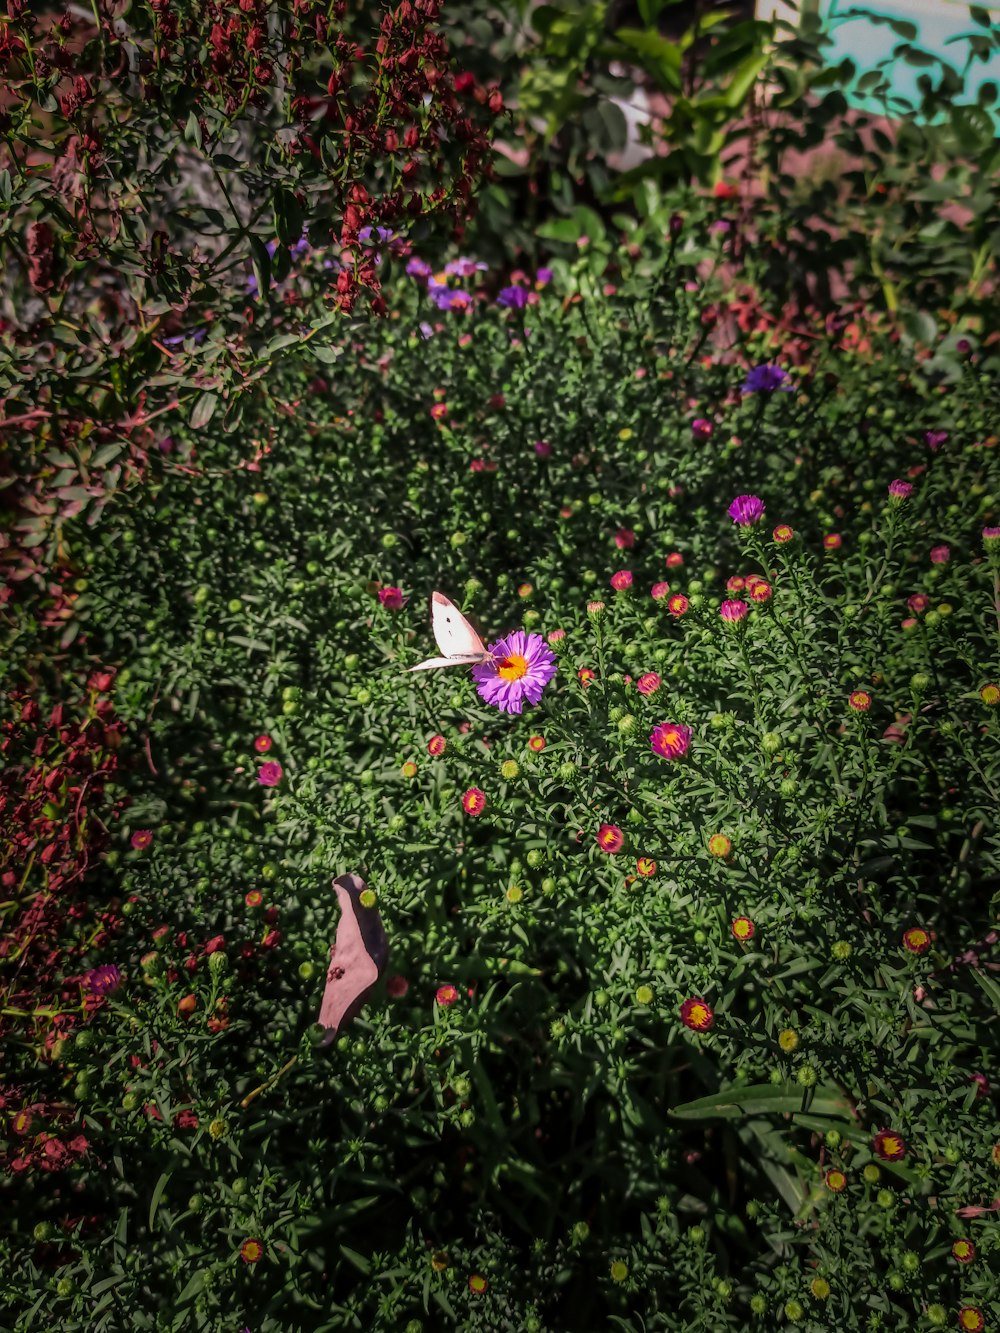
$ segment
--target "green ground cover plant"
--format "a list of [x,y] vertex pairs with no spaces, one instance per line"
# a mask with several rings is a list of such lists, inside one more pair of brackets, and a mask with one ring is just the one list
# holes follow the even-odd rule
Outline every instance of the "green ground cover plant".
[[[29,984],[6,947],[3,1279],[11,1325],[19,1329],[639,1329],[988,1327],[997,1320],[995,1048],[1000,533],[997,529],[996,354],[970,331],[950,331],[927,350],[876,318],[780,333],[723,322],[717,203],[673,213],[668,202],[617,246],[565,244],[543,269],[513,275],[385,257],[390,319],[354,327],[318,362],[307,346],[275,367],[268,391],[293,409],[229,434],[218,420],[176,422],[151,474],[91,525],[63,525],[71,605],[24,582],[7,603],[4,838],[29,852],[4,878],[6,912],[43,891],[52,861],[93,845],[85,902],[47,923],[54,956],[49,988]],[[338,916],[331,879],[351,870],[365,879],[390,944],[389,965],[366,1005],[328,1047],[316,1022]],[[426,602],[436,588],[477,620],[489,645],[520,630],[502,660],[553,655],[556,674],[519,714],[487,702],[467,667],[405,675],[434,651]],[[33,846],[23,844],[26,792],[38,794]],[[68,816],[83,800],[94,838]]]

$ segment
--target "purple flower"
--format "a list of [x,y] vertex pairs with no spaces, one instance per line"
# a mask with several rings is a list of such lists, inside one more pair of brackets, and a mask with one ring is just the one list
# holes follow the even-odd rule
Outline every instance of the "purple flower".
[[371,240],[373,233],[376,238],[376,243],[388,243],[394,239],[394,233],[392,229],[379,226],[374,228],[370,226],[365,226],[358,231],[358,240],[363,244],[368,244]]
[[697,440],[702,441],[706,440],[711,436],[713,429],[713,424],[710,420],[702,418],[695,418],[691,424],[692,432]]
[[174,347],[182,345],[188,338],[192,339],[195,345],[200,345],[205,339],[207,335],[207,331],[204,327],[200,327],[191,332],[186,332],[168,337],[162,339],[163,345],[169,347]]
[[741,390],[743,394],[756,393],[770,393],[776,390],[789,391],[794,390],[792,384],[787,382],[790,378],[785,370],[773,363],[752,368],[749,372]]
[[901,479],[896,479],[889,483],[888,489],[888,493],[891,498],[901,500],[909,497],[912,493],[914,488],[912,484]]
[[408,262],[405,270],[408,276],[415,277],[426,278],[430,276],[433,271],[431,266],[425,261],[414,255]]
[[429,288],[430,297],[438,309],[445,310],[456,309],[466,309],[471,302],[471,296],[463,290],[452,290],[442,287],[437,288]]
[[428,322],[422,322],[418,325],[422,338],[425,340],[431,338],[434,334],[434,329]]
[[738,526],[745,527],[751,526],[760,520],[765,511],[765,505],[759,497],[752,495],[739,495],[730,504],[727,513]]
[[484,262],[462,257],[455,260],[449,261],[445,266],[444,272],[449,275],[465,278],[473,276],[478,271],[488,271],[488,265]]
[[545,687],[556,674],[555,656],[540,635],[517,630],[490,646],[491,659],[486,662],[475,665],[472,670],[479,695],[486,703],[512,714],[520,714],[525,700],[532,704],[537,704]]
[[267,242],[265,248],[269,256],[273,258],[275,253],[278,248],[278,240],[272,239],[271,241]]
[[528,294],[526,290],[517,286],[509,286],[502,288],[495,303],[502,307],[522,310],[528,303]]
[[924,431],[924,440],[927,445],[932,451],[936,451],[940,446],[948,440],[949,436],[949,432],[945,430],[932,430]]
[[540,267],[536,273],[536,285],[543,286],[548,284],[552,280],[553,276],[552,270],[546,267]]
[[292,258],[298,258],[307,251],[310,247],[305,230],[302,236],[291,248],[290,254]]
[[102,995],[111,994],[119,988],[122,978],[120,970],[115,964],[104,964],[86,973],[84,980],[85,986],[91,994]]

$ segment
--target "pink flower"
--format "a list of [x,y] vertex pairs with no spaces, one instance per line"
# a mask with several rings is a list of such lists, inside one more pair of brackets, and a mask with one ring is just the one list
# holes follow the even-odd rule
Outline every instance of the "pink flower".
[[948,545],[943,544],[931,548],[930,555],[930,559],[933,564],[940,564],[947,563],[950,559],[950,549]]
[[139,830],[132,834],[131,840],[131,846],[137,850],[144,850],[152,844],[153,840],[153,833],[149,830]]
[[407,994],[409,987],[409,981],[403,976],[398,974],[388,978],[386,985],[387,993],[389,997],[395,999],[402,998]]
[[620,827],[612,824],[602,824],[598,832],[597,839],[599,848],[606,853],[614,854],[621,850],[624,842],[624,834]]
[[261,765],[258,774],[258,780],[260,784],[269,787],[274,787],[280,782],[283,775],[283,769],[281,764],[276,761],[270,761]]
[[632,586],[633,578],[631,571],[627,570],[620,570],[613,575],[610,581],[611,586],[617,591],[623,591],[628,589]]
[[921,593],[917,593],[910,596],[907,600],[908,609],[915,615],[920,615],[927,609],[930,604],[930,598],[927,594]]
[[656,672],[648,672],[641,676],[637,682],[636,687],[639,693],[645,695],[649,695],[656,692],[661,687],[661,678]]
[[391,611],[397,611],[402,609],[405,604],[401,589],[397,587],[384,587],[378,590],[377,596],[382,606]]
[[636,538],[634,531],[626,528],[620,528],[615,535],[614,540],[616,546],[620,549],[630,549],[635,546]]
[[461,997],[458,989],[451,983],[440,986],[436,992],[435,998],[438,1005],[442,1007],[447,1007],[453,1004]]
[[650,743],[654,753],[671,760],[683,757],[688,751],[692,734],[691,728],[683,724],[665,723],[656,726],[650,736]]
[[912,493],[914,488],[912,483],[906,482],[900,479],[895,479],[888,485],[888,494],[893,499],[900,500],[908,498]]
[[266,735],[260,735],[255,738],[254,747],[257,753],[267,753],[272,747],[272,741],[270,737]]
[[711,421],[703,418],[698,418],[692,421],[692,432],[695,438],[700,441],[706,440],[711,436],[713,429],[713,425]]
[[565,630],[560,628],[556,628],[547,635],[547,640],[549,644],[554,644],[561,641],[565,638]]
[[546,458],[550,457],[552,450],[552,446],[548,441],[542,440],[538,440],[534,442],[534,450],[537,456],[541,458]]
[[651,587],[650,594],[652,599],[658,601],[662,600],[669,595],[670,589],[669,583],[665,582],[658,582]]
[[742,527],[752,526],[762,518],[765,512],[765,505],[759,497],[749,494],[736,496],[728,508],[727,513],[736,525]]
[[437,757],[443,754],[447,745],[447,740],[443,735],[437,734],[430,738],[427,744],[428,753],[433,757]]
[[677,568],[684,566],[684,556],[679,552],[672,552],[666,556],[665,563],[668,568]]
[[737,623],[742,621],[748,613],[749,608],[747,603],[738,599],[731,599],[723,602],[720,607],[719,614],[724,621],[731,623]]

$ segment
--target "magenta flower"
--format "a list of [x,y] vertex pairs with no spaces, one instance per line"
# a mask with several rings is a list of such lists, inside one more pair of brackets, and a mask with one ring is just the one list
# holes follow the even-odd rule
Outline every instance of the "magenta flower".
[[403,596],[401,588],[389,586],[379,589],[377,594],[380,604],[388,610],[395,611],[403,609],[406,600]]
[[627,570],[619,570],[611,578],[610,583],[613,589],[620,592],[628,589],[632,586],[633,578],[631,571]]
[[634,531],[627,528],[620,528],[617,532],[614,539],[616,546],[620,549],[630,549],[635,546],[636,538]]
[[947,563],[950,559],[950,546],[943,544],[931,548],[930,553],[930,561],[934,564],[942,564]]
[[719,614],[724,621],[731,623],[737,623],[742,621],[748,613],[749,608],[747,603],[739,599],[728,599],[721,604]]
[[745,527],[751,526],[759,521],[765,512],[765,506],[762,500],[754,495],[738,495],[731,503],[727,511],[729,515],[738,526]]
[[619,826],[605,823],[601,825],[597,835],[598,847],[607,854],[616,854],[624,844],[624,835],[622,830]]
[[985,546],[991,547],[1000,542],[1000,527],[996,526],[985,526],[982,530],[982,538]]
[[636,683],[636,687],[639,693],[646,696],[656,692],[661,687],[661,678],[656,672],[649,672],[642,675]]
[[786,391],[792,391],[793,385],[789,382],[790,378],[785,370],[774,364],[767,364],[752,368],[748,373],[741,390],[742,394],[757,393],[771,393],[777,390]]
[[93,969],[86,974],[84,980],[86,987],[90,993],[98,995],[108,995],[117,990],[122,980],[120,969],[114,964],[105,964]]
[[945,430],[932,430],[924,431],[924,440],[927,445],[932,451],[936,451],[940,446],[948,440],[949,436],[949,432]]
[[707,440],[711,436],[713,429],[713,425],[710,420],[702,418],[693,419],[691,426],[692,432],[696,440],[703,441]]
[[133,848],[137,850],[144,850],[152,844],[153,840],[153,833],[149,830],[137,830],[131,837],[130,841]]
[[900,500],[908,498],[912,493],[914,488],[912,484],[897,478],[890,482],[888,488],[888,493],[891,498]]
[[537,704],[545,687],[556,674],[555,655],[539,634],[517,630],[490,646],[490,659],[473,667],[472,672],[480,697],[488,704],[508,713],[521,714],[525,699],[532,704]]
[[671,760],[684,756],[688,751],[692,734],[691,728],[683,724],[665,723],[656,726],[650,736],[650,743],[654,753]]
[[276,761],[270,761],[261,765],[258,771],[258,780],[260,784],[269,787],[274,787],[280,782],[283,775],[283,769],[281,764]]
[[652,599],[658,601],[662,600],[669,595],[670,590],[670,586],[668,582],[658,582],[651,587],[650,594]]
[[552,450],[551,443],[545,440],[537,440],[534,444],[534,450],[537,456],[541,458],[547,458],[551,456]]

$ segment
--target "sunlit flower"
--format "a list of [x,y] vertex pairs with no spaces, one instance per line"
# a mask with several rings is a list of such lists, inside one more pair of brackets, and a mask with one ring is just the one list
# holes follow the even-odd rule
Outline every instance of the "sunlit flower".
[[263,895],[261,890],[257,889],[253,889],[246,892],[244,901],[246,905],[251,908],[255,908],[261,905],[263,901]]
[[919,926],[909,927],[903,934],[902,943],[909,952],[916,954],[923,954],[930,948],[932,941],[932,935],[926,928]]
[[827,1188],[833,1192],[838,1193],[843,1191],[847,1184],[847,1178],[843,1171],[836,1168],[832,1168],[827,1170],[824,1176],[824,1182]]
[[439,757],[445,752],[447,745],[447,739],[442,735],[436,734],[431,737],[427,743],[427,749],[429,754],[433,757]]
[[650,591],[650,595],[653,600],[659,601],[668,596],[670,589],[669,583],[665,582],[657,582],[652,587]]
[[731,503],[727,511],[730,517],[737,526],[744,527],[752,526],[762,518],[765,512],[765,506],[762,500],[754,495],[745,494],[737,496]]
[[260,735],[255,738],[254,747],[257,753],[267,753],[272,747],[272,741],[270,737],[266,735]]
[[657,726],[650,735],[650,743],[654,753],[671,760],[683,757],[688,751],[692,734],[691,728],[684,724],[664,723]]
[[120,970],[115,964],[103,964],[93,969],[87,973],[84,979],[86,987],[92,994],[101,995],[111,994],[119,988],[122,978]]
[[995,683],[989,683],[982,686],[979,691],[979,695],[983,703],[990,707],[995,706],[1000,702],[1000,686]]
[[734,938],[742,942],[746,942],[752,939],[755,934],[755,927],[754,923],[750,918],[743,916],[739,916],[732,921],[731,928],[731,932]]
[[528,740],[527,744],[529,749],[536,753],[542,752],[546,745],[546,740],[540,735],[532,735]]
[[656,692],[661,687],[661,678],[656,672],[649,672],[643,674],[636,683],[636,687],[639,693],[647,696]]
[[748,604],[740,599],[729,599],[721,603],[719,610],[720,617],[728,623],[738,623],[745,619],[749,610]]
[[401,767],[401,773],[404,778],[411,778],[416,776],[418,769],[416,763],[411,760],[406,760]]
[[681,567],[685,564],[683,554],[677,551],[668,554],[665,558],[665,563],[667,567],[672,569]]
[[501,289],[496,300],[496,304],[504,308],[509,308],[519,310],[523,309],[528,303],[528,292],[523,288],[516,286],[508,286]]
[[630,588],[633,582],[633,576],[631,571],[627,570],[621,570],[613,574],[610,580],[610,584],[615,591],[624,591]]
[[823,536],[823,548],[828,551],[838,550],[842,545],[842,539],[840,535],[836,533],[830,533]]
[[794,530],[787,524],[779,524],[773,529],[772,536],[773,540],[779,544],[784,544],[790,541],[794,538]]
[[746,581],[743,576],[734,575],[727,579],[726,588],[727,592],[736,592],[741,591],[745,588]]
[[580,668],[578,672],[578,678],[584,687],[589,686],[595,678],[594,672],[588,668]]
[[558,628],[551,631],[547,636],[547,640],[550,645],[560,642],[565,638],[565,629]]
[[612,824],[602,824],[598,832],[597,839],[599,848],[606,853],[613,854],[618,852],[624,844],[624,835],[620,827]]
[[153,840],[153,833],[149,830],[138,830],[132,834],[130,841],[133,848],[137,850],[144,850],[152,844]]
[[711,855],[721,859],[728,857],[732,849],[732,843],[730,838],[726,835],[722,833],[717,833],[710,836],[708,840],[708,849]]
[[649,857],[640,857],[637,861],[636,865],[637,873],[640,877],[647,878],[654,876],[657,869],[657,863]]
[[403,597],[401,588],[395,587],[384,587],[379,589],[377,594],[380,604],[387,609],[395,611],[400,610],[404,607],[406,599]]
[[486,1278],[477,1274],[472,1274],[468,1279],[468,1287],[470,1292],[474,1295],[482,1295],[488,1290],[488,1282]]
[[485,793],[477,787],[469,787],[461,797],[463,810],[472,817],[477,817],[482,814],[486,807],[487,801]]
[[856,690],[849,695],[848,702],[849,706],[856,712],[866,712],[870,709],[872,702],[870,694],[863,690]]
[[270,761],[263,763],[258,771],[258,780],[261,785],[269,787],[274,787],[280,782],[283,775],[283,769],[281,764],[276,761]]
[[902,1159],[906,1153],[905,1142],[899,1134],[889,1130],[881,1130],[873,1136],[872,1145],[875,1155],[886,1161],[897,1161]]
[[682,1003],[680,1010],[680,1016],[682,1023],[690,1029],[697,1032],[706,1032],[711,1028],[714,1022],[714,1011],[705,999],[694,997],[686,1000]]
[[912,484],[901,479],[896,479],[889,483],[888,489],[888,493],[891,499],[900,501],[909,497],[912,493],[914,488]]
[[240,1251],[240,1256],[243,1261],[248,1264],[256,1264],[263,1256],[263,1248],[259,1240],[255,1239],[248,1239],[243,1242]]
[[963,1238],[955,1241],[952,1246],[951,1251],[954,1258],[959,1262],[965,1264],[972,1262],[976,1256],[976,1247],[972,1241],[968,1239]]
[[472,672],[480,697],[487,703],[507,713],[520,714],[525,701],[537,705],[545,687],[556,674],[555,656],[539,634],[517,630],[490,646],[490,661],[474,665]]
[[765,579],[756,579],[753,583],[747,582],[747,592],[752,601],[759,603],[767,602],[772,596],[772,587]]
[[674,594],[669,599],[667,604],[669,612],[676,617],[680,617],[688,611],[689,602],[688,598],[682,594]]

